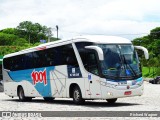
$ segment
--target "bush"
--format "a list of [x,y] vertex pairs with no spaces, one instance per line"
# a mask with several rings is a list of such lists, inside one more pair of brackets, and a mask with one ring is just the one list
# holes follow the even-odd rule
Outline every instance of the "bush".
[[159,76],[160,76],[160,68],[159,66],[156,70],[156,75]]

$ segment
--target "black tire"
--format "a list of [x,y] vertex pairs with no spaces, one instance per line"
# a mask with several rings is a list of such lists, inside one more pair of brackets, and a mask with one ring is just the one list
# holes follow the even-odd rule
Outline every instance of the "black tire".
[[53,97],[43,97],[45,101],[52,101],[56,98]]
[[73,90],[72,94],[73,92],[73,102],[78,105],[83,104],[85,101],[82,97],[81,91],[79,87],[77,85]]
[[113,98],[115,99],[106,99],[106,101],[110,104],[114,104],[117,100],[117,98]]
[[19,101],[23,102],[27,100],[27,98],[25,96],[24,91],[22,87],[21,86],[18,90],[18,93]]
[[26,101],[32,101],[32,97],[26,97]]

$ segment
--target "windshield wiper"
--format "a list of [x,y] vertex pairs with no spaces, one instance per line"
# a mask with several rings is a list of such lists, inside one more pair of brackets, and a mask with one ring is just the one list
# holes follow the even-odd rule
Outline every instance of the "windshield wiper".
[[[119,48],[120,56],[120,57],[122,64],[124,67],[126,75],[128,75],[127,70],[127,66],[128,66],[130,70],[131,70],[135,77],[137,77],[137,75],[135,71],[133,69],[127,62],[125,56],[122,54],[120,49],[118,45],[117,47]],[[123,59],[122,60],[122,58],[123,58]],[[125,68],[125,66],[126,66],[126,67]]]
[[[122,55],[121,51],[119,47],[120,46],[117,46],[119,50],[120,54],[119,55],[121,62],[121,70],[123,65],[123,68],[125,71],[127,77],[126,69],[127,71],[126,63],[127,64],[125,57],[123,56],[125,55]],[[119,75],[120,77],[121,72]],[[123,63],[125,62],[126,64]],[[122,57],[123,57],[123,58],[122,59]]]
[[[129,65],[131,64],[128,64],[124,55],[122,55],[125,65],[128,66],[136,78],[138,76],[131,66]],[[126,70],[127,70],[127,69],[126,68]],[[127,73],[126,72],[126,74],[127,74]]]

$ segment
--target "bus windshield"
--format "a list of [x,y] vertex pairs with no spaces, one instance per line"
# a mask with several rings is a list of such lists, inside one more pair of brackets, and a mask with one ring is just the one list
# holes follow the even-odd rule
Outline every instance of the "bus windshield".
[[104,44],[99,44],[98,46],[103,50],[104,58],[104,60],[99,63],[101,63],[101,67],[102,75],[106,77],[106,78],[115,79],[135,79],[141,76],[141,72],[137,53],[136,52],[134,49],[133,45],[130,44],[126,45],[120,45],[110,44],[112,45]]

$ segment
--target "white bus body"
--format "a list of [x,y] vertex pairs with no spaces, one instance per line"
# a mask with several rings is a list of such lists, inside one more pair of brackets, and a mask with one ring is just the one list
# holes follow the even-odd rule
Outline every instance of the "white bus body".
[[137,54],[135,48],[143,50],[147,59],[148,57],[148,51],[144,47],[138,46],[134,48],[130,40],[124,38],[112,36],[94,36],[82,36],[71,39],[65,40],[61,40],[40,45],[36,47],[24,50],[11,54],[4,56],[3,65],[3,69],[4,91],[8,96],[14,97],[18,96],[20,101],[30,100],[35,97],[42,97],[46,100],[51,100],[54,98],[72,98],[76,104],[81,104],[84,100],[89,99],[106,99],[109,103],[113,103],[118,99],[116,98],[135,96],[139,96],[143,94],[143,83],[142,74],[140,69],[140,65]]

